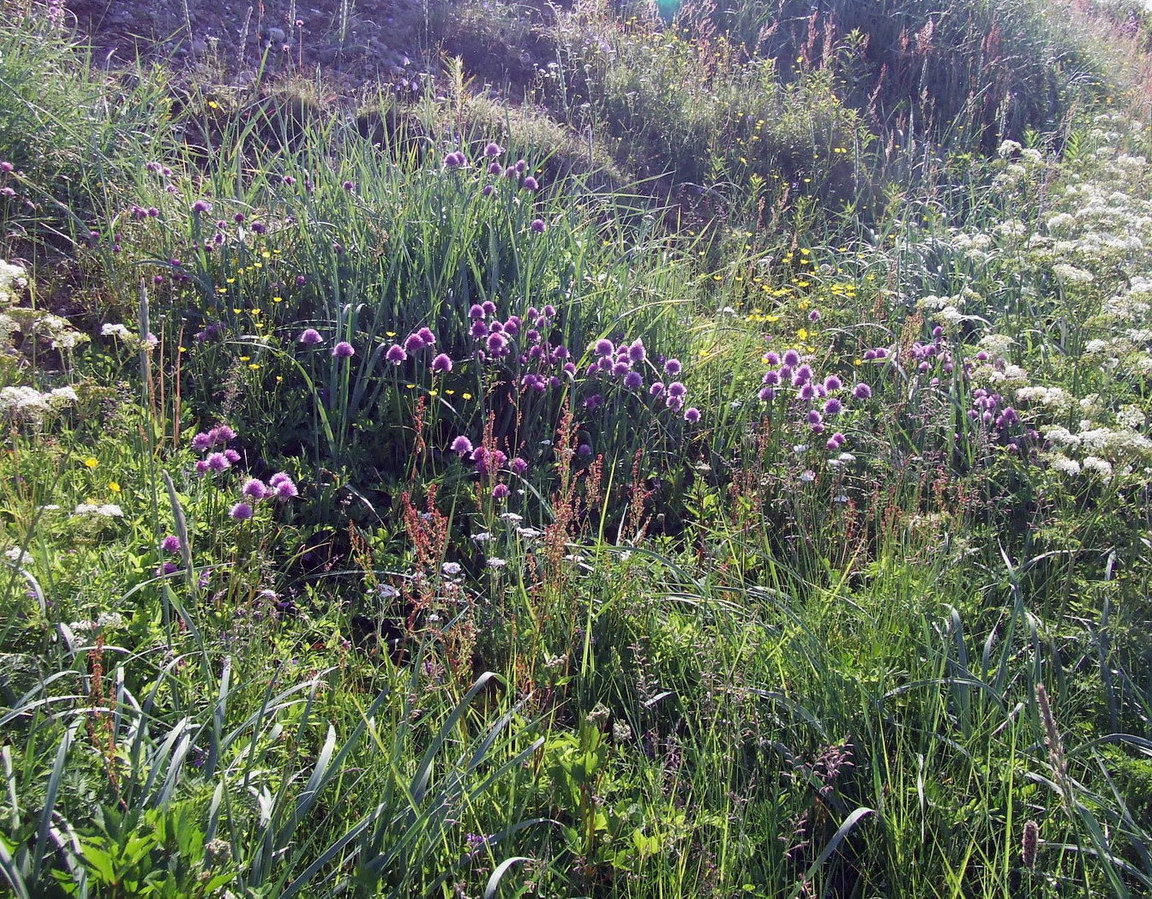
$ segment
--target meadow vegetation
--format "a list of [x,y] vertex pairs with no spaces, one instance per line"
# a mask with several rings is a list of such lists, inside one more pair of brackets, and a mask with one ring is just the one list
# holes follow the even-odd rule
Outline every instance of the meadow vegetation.
[[[427,35],[455,53],[417,92],[381,87],[336,104],[299,73],[241,84],[151,65],[120,71],[93,68],[56,4],[27,1],[0,12],[0,632],[0,876],[14,896],[1138,896],[1152,893],[1152,497],[1152,128],[1128,73],[1139,71],[1146,20],[1106,7],[1050,13],[1027,0],[831,2],[823,16],[785,0],[686,8],[673,20],[590,2],[552,8],[466,2],[454,18],[430,4]],[[480,73],[470,61],[495,40],[507,50]],[[555,58],[525,71],[522,46]]]

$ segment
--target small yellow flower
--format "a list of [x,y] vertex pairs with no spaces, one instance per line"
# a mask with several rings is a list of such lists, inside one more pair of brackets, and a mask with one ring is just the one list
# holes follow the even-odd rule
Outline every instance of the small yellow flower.
[[471,394],[467,392],[466,392],[461,395],[463,400],[470,400],[473,398]]
[[247,362],[249,361],[251,357],[246,355],[244,355],[239,357],[240,362]]
[[121,487],[119,483],[114,481],[110,481],[108,486],[109,491],[113,493],[121,493]]
[[260,364],[255,363],[251,363],[247,366],[251,370],[258,370],[261,368]]
[[100,464],[98,459],[93,457],[89,457],[83,460],[83,464],[90,469],[94,469]]
[[279,303],[283,302],[283,297],[279,296],[275,296],[271,299],[273,303]]

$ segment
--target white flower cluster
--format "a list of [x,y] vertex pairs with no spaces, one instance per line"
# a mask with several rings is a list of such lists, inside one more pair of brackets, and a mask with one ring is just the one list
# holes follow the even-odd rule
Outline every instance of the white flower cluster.
[[0,389],[0,414],[35,422],[41,421],[47,414],[59,411],[77,402],[78,397],[73,388],[69,387],[56,388],[50,391],[42,393],[34,388],[26,386],[10,386]]
[[103,504],[83,503],[76,506],[73,513],[75,516],[89,518],[122,518],[124,514],[122,509],[119,505],[113,504]]

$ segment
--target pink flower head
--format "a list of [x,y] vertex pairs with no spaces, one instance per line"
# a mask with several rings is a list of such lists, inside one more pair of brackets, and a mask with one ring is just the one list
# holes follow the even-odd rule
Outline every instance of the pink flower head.
[[384,358],[390,363],[397,366],[404,362],[407,358],[407,353],[403,347],[397,344],[393,344],[387,351]]
[[646,358],[646,349],[641,339],[637,339],[627,348],[628,358],[633,362],[643,362]]
[[161,542],[160,547],[163,552],[172,553],[179,553],[181,546],[180,541],[178,537],[174,535],[167,535]]
[[451,358],[446,353],[440,353],[433,359],[431,367],[433,372],[441,373],[450,372],[453,366]]
[[233,520],[250,520],[253,516],[253,509],[251,505],[245,502],[240,502],[231,507],[229,514]]
[[298,488],[290,477],[284,473],[279,473],[273,476],[274,483],[271,485],[277,498],[282,499],[294,498],[298,496]]
[[674,381],[667,386],[667,391],[670,398],[683,398],[686,394],[686,388],[680,381]]
[[610,356],[614,353],[615,349],[613,342],[605,337],[596,342],[594,349],[597,355],[604,357]]
[[313,346],[322,343],[324,339],[320,333],[316,329],[308,328],[302,332],[299,338],[299,343],[306,346]]
[[682,368],[681,362],[678,359],[670,358],[665,361],[664,367],[666,374],[672,377],[676,376],[681,372]]
[[421,327],[416,333],[423,341],[425,345],[429,347],[435,345],[436,341],[435,334],[427,327]]
[[450,447],[452,451],[457,453],[462,458],[469,455],[473,452],[473,445],[467,436],[460,435],[455,438]]
[[692,424],[695,424],[699,422],[701,418],[701,413],[696,407],[690,407],[684,411],[684,420]]
[[524,178],[522,185],[526,190],[534,191],[538,189],[539,185],[536,179],[532,175]]
[[340,341],[333,347],[332,356],[338,358],[349,358],[355,355],[355,349],[348,341]]
[[534,233],[543,233],[546,229],[546,224],[543,219],[536,218],[530,224],[530,230]]
[[242,495],[257,501],[263,499],[269,495],[271,491],[260,479],[252,478],[247,481],[243,486],[241,491]]
[[409,354],[414,354],[424,349],[426,345],[424,339],[417,333],[412,333],[403,341],[403,349]]
[[492,495],[493,499],[499,501],[505,499],[509,494],[509,487],[505,484],[501,483],[495,485],[492,490]]
[[787,349],[782,357],[784,364],[794,368],[800,364],[800,355],[795,349]]
[[205,461],[208,469],[217,472],[223,471],[231,467],[231,463],[223,453],[216,452],[209,455]]
[[866,399],[871,397],[872,393],[871,389],[867,383],[858,383],[853,390],[853,396],[858,399]]
[[238,463],[240,460],[240,455],[235,449],[228,448],[223,451],[223,454],[229,463],[234,464]]
[[524,475],[528,468],[528,464],[527,461],[519,457],[515,457],[510,462],[509,467],[512,472],[520,476]]

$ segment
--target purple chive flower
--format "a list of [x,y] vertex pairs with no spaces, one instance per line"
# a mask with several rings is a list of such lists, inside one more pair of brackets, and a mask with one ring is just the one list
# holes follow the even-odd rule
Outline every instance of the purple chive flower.
[[299,495],[297,487],[291,478],[285,473],[280,473],[273,476],[271,486],[277,498],[282,499],[296,498]]
[[592,448],[588,443],[583,443],[578,446],[577,452],[579,456],[584,457],[591,456],[593,452]]
[[191,447],[197,451],[206,451],[212,444],[212,439],[210,433],[200,432],[195,435],[191,442]]
[[810,425],[818,425],[823,423],[823,417],[819,411],[815,410],[810,410],[807,414],[806,418]]
[[630,363],[626,361],[618,361],[611,366],[612,374],[617,377],[624,377],[631,369]]
[[654,382],[649,389],[649,394],[654,397],[660,396],[665,391],[665,385],[661,382]]
[[207,200],[199,199],[192,205],[191,209],[194,214],[206,214],[211,212],[212,206]]
[[425,346],[429,347],[435,345],[436,341],[435,334],[427,327],[421,327],[416,333],[424,342]]
[[696,407],[690,407],[684,411],[684,420],[692,424],[695,424],[699,422],[701,418],[701,413]]
[[775,389],[771,387],[764,387],[759,391],[758,396],[761,400],[766,402],[775,399],[776,393]]
[[234,505],[230,510],[229,514],[232,519],[240,521],[252,519],[253,515],[253,509],[251,505],[245,502],[241,502]]
[[825,403],[823,407],[824,413],[831,415],[840,413],[842,410],[842,404],[840,400],[836,398],[830,398]]
[[768,370],[764,375],[761,382],[765,385],[774,387],[780,385],[781,381],[780,373],[775,370]]
[[172,574],[179,570],[179,568],[177,564],[171,561],[166,561],[157,568],[157,576],[164,576]]
[[498,355],[505,351],[508,342],[506,336],[501,332],[489,333],[486,343],[488,351],[494,355]]
[[487,157],[496,157],[500,155],[504,152],[504,149],[495,142],[489,142],[484,149],[484,155]]
[[354,182],[350,180],[345,180],[343,183],[344,190],[350,192],[354,190],[355,186]]
[[237,464],[240,460],[240,455],[236,450],[228,448],[223,451],[223,455],[230,464]]
[[174,535],[167,535],[161,542],[160,547],[163,552],[170,553],[179,553],[181,546],[180,541],[178,537]]
[[235,439],[236,433],[231,427],[226,424],[221,424],[213,428],[209,433],[213,443],[219,442],[225,443]]
[[532,191],[537,190],[539,186],[537,181],[532,175],[524,178],[522,185],[525,189]]
[[[494,161],[489,164],[487,171],[489,175],[500,175],[503,171],[503,166],[498,162]],[[486,186],[491,188],[491,184]]]
[[670,376],[674,377],[682,371],[682,366],[680,361],[674,358],[670,358],[665,361],[664,368],[665,372]]
[[494,315],[497,310],[495,303],[489,300],[482,303],[481,307],[485,315]]
[[800,364],[800,355],[795,349],[790,349],[785,351],[782,358],[784,364],[794,368]]
[[303,274],[295,276],[295,283],[297,287],[304,287],[307,283],[307,277]]
[[814,323],[819,321],[821,318],[821,313],[817,310],[813,309],[808,315],[809,321]]
[[[209,470],[208,464],[206,460],[197,460],[194,467],[195,470],[198,475],[205,475]],[[970,412],[970,415],[974,415],[974,412]]]
[[683,407],[684,399],[680,396],[668,395],[665,401],[666,407],[672,411],[678,411]]
[[527,461],[520,457],[515,457],[510,462],[509,467],[512,472],[519,476],[523,476],[529,467]]
[[414,354],[424,349],[426,345],[422,337],[417,333],[412,333],[404,340],[403,347],[408,354]]
[[307,346],[313,346],[322,343],[324,339],[320,333],[316,329],[308,328],[302,332],[298,339],[301,344]]
[[871,397],[872,391],[868,384],[864,383],[858,383],[853,389],[853,396],[857,399],[867,399]]
[[546,225],[543,219],[536,218],[530,224],[530,230],[534,233],[543,233],[546,229]]
[[643,386],[643,377],[637,372],[633,371],[629,371],[624,379],[624,386],[629,389],[637,389]]
[[253,499],[258,501],[268,496],[271,492],[268,487],[264,482],[255,478],[251,478],[243,486],[241,492],[243,496]]
[[646,358],[646,349],[641,339],[636,339],[628,348],[628,357],[633,362],[643,362]]
[[764,360],[767,364],[774,365],[779,365],[781,361],[780,355],[774,351],[770,351],[764,355]]
[[216,452],[209,455],[205,461],[209,470],[217,472],[223,471],[231,467],[231,463],[224,453]]
[[469,313],[470,319],[477,320],[485,318],[486,314],[483,307],[479,304],[473,304],[470,308]]
[[495,485],[492,490],[492,495],[493,499],[498,501],[507,498],[510,492],[508,486],[505,484],[501,483]]
[[823,385],[826,391],[830,392],[841,389],[843,385],[841,379],[834,375],[830,375],[825,380]]
[[440,353],[433,359],[431,367],[433,372],[440,373],[451,372],[453,365],[451,358],[446,353]]
[[333,347],[332,356],[338,358],[349,358],[355,355],[355,349],[348,341],[340,341]]
[[251,230],[258,235],[264,235],[267,231],[267,226],[260,222],[253,222],[251,226]]
[[404,362],[407,358],[407,353],[403,347],[397,344],[393,344],[387,351],[384,358],[390,363],[397,366]]
[[605,337],[596,342],[594,349],[597,355],[604,357],[609,356],[614,353],[615,349],[613,342]]
[[686,392],[685,386],[680,381],[674,381],[667,386],[667,391],[670,398],[681,398],[685,396]]
[[466,436],[460,435],[455,438],[451,444],[450,449],[458,454],[462,458],[472,453],[474,448],[470,440]]
[[[803,386],[801,386],[798,394],[799,398],[805,401],[812,400],[816,395],[816,388],[810,383],[803,383]],[[797,377],[793,381],[794,386],[802,382]]]

